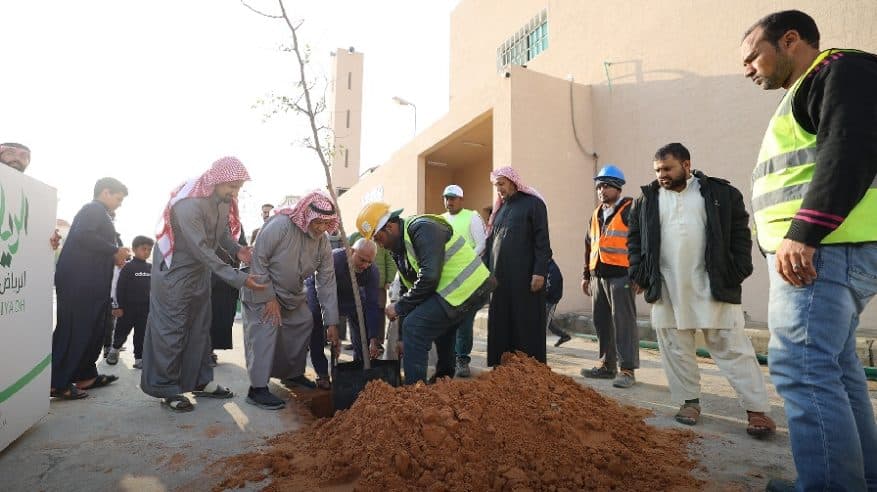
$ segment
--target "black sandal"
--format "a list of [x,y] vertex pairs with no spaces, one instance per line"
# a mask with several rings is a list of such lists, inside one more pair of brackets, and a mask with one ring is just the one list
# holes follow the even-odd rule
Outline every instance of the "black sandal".
[[60,393],[56,390],[50,390],[50,397],[65,400],[77,400],[85,398],[89,396],[88,392],[83,391],[75,386],[74,384],[71,384],[66,392]]
[[85,390],[90,389],[98,388],[107,386],[112,383],[118,380],[118,376],[112,375],[99,374],[94,380],[91,385],[79,389]]
[[168,398],[164,398],[161,403],[166,406],[171,410],[175,412],[189,412],[194,410],[194,406],[190,400],[183,395],[179,394]]

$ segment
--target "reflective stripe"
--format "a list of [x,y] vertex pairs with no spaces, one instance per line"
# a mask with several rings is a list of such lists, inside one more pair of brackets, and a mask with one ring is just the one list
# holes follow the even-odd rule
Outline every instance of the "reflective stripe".
[[785,202],[802,199],[809,188],[810,182],[801,184],[789,186],[763,194],[752,199],[753,212],[757,212],[763,209]]
[[466,243],[466,241],[461,235],[450,247],[446,249],[444,259],[446,263],[454,254],[456,254]]
[[476,272],[480,266],[483,266],[482,260],[476,256],[450,283],[437,293],[443,298],[445,298],[453,291],[458,288]]
[[613,254],[622,254],[627,255],[629,251],[625,248],[618,248],[602,247],[601,245],[600,250],[602,252]]
[[[790,201],[803,199],[809,188],[810,182],[789,186],[753,197],[752,202],[753,211],[757,212],[768,207]],[[875,177],[868,189],[873,189],[877,188],[877,177]]]
[[815,163],[817,152],[815,147],[809,147],[807,148],[799,149],[786,153],[775,156],[763,162],[758,164],[753,172],[753,180],[756,180],[766,175],[788,168],[802,165]]
[[624,230],[608,230],[601,233],[605,237],[627,237],[628,235],[628,231]]

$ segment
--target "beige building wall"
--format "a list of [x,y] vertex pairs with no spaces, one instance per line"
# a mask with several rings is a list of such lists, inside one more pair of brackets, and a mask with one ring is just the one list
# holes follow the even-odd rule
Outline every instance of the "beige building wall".
[[[737,2],[678,0],[651,2],[644,0],[591,1],[585,0],[462,0],[451,14],[448,114],[404,147],[392,159],[364,181],[385,184],[388,199],[433,211],[436,182],[449,177],[425,165],[425,158],[486,112],[492,117],[492,168],[513,164],[527,182],[541,190],[548,202],[552,247],[566,279],[567,287],[561,310],[590,310],[590,301],[578,291],[586,223],[594,208],[593,175],[596,168],[611,162],[621,167],[627,175],[626,195],[638,196],[638,187],[653,180],[652,157],[657,147],[677,140],[691,149],[694,168],[728,179],[744,193],[748,204],[750,176],[764,130],[783,91],[762,91],[742,76],[739,46],[743,31],[759,18],[778,9],[799,8],[814,17],[822,34],[822,47],[851,47],[877,53],[877,2],[869,0],[826,2],[819,0],[781,1],[744,0]],[[508,78],[497,72],[497,47],[544,9],[548,12],[549,48],[527,64],[527,68],[510,67]],[[764,262],[758,250],[752,251],[756,272],[744,285],[744,308],[755,322],[766,321],[768,281]],[[581,146],[600,155],[596,162],[578,147],[572,131],[569,96],[569,77],[574,78],[572,106]],[[481,196],[492,198],[492,189],[479,186],[473,170],[464,176]],[[877,327],[877,307],[873,306],[863,315],[863,327]],[[356,200],[366,192],[357,186],[341,200]],[[649,312],[643,303],[639,313]]]
[[352,49],[346,50],[338,49],[332,55],[332,80],[327,110],[330,115],[330,127],[332,131],[332,180],[336,189],[347,190],[357,182],[360,171],[361,127],[364,54],[356,52]]

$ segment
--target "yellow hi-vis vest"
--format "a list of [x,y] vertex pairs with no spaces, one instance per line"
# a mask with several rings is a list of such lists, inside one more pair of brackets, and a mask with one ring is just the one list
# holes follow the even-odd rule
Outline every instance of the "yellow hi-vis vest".
[[[445,251],[444,262],[436,293],[452,306],[459,306],[471,296],[484,282],[490,275],[480,258],[475,253],[473,248],[468,246],[465,239],[459,233],[453,232],[451,238],[445,243]],[[438,215],[415,215],[404,220],[403,237],[407,260],[414,270],[420,270],[408,230],[410,223],[417,218],[425,217],[453,228],[444,218]],[[401,281],[410,289],[414,284],[400,274]]]
[[[771,253],[776,251],[791,225],[791,221],[800,208],[813,176],[816,163],[817,141],[816,135],[808,132],[794,118],[792,105],[797,90],[811,71],[833,53],[853,50],[828,50],[819,54],[807,71],[799,78],[782,99],[767,128],[752,177],[752,205],[758,244],[764,252]],[[874,219],[877,215],[877,182],[876,180],[839,227],[822,240],[822,244],[851,243],[877,241],[877,228],[874,224]]]
[[475,241],[471,233],[471,223],[474,211],[467,209],[462,209],[455,215],[448,213],[441,215],[450,223],[455,233],[462,235],[471,248],[475,248]]

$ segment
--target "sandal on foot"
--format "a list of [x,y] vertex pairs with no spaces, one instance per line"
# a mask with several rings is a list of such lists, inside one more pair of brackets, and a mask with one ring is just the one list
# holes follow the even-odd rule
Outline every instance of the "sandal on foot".
[[88,387],[80,387],[79,389],[85,390],[103,387],[107,386],[112,383],[119,379],[117,375],[111,375],[99,374]]
[[231,390],[214,382],[210,382],[193,392],[193,395],[200,397],[204,397],[220,399],[226,399],[231,398],[235,395]]
[[694,425],[698,422],[701,411],[700,405],[696,403],[684,403],[675,416],[676,421],[685,425]]
[[759,438],[766,437],[774,433],[776,428],[776,425],[772,419],[763,412],[757,412],[747,411],[748,420],[747,433],[752,436]]
[[194,410],[194,406],[190,400],[183,395],[176,395],[171,397],[162,399],[162,404],[166,406],[171,410],[175,412],[189,412]]
[[56,390],[52,389],[50,391],[50,397],[66,400],[76,400],[85,398],[89,396],[88,392],[83,391],[75,386],[76,385],[71,384],[66,392],[60,393]]

